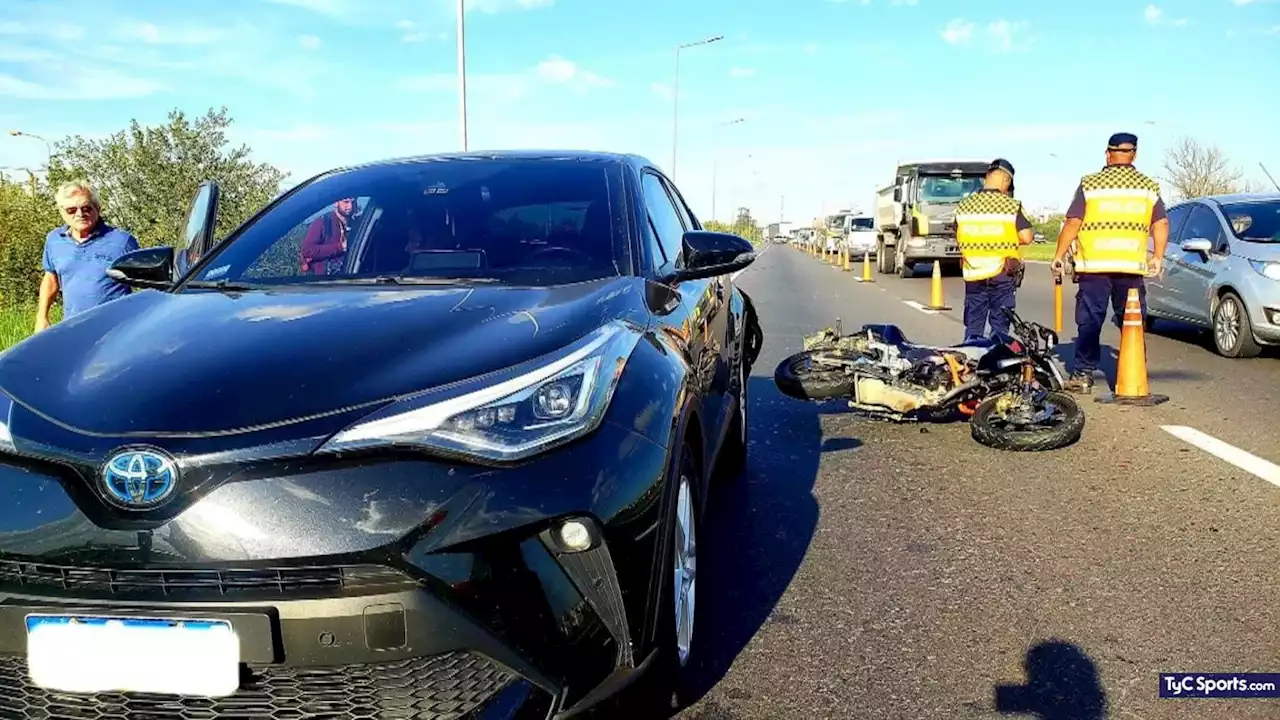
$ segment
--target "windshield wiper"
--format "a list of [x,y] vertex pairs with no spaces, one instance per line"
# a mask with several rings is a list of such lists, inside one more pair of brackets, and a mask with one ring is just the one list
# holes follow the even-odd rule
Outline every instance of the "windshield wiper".
[[368,278],[338,278],[307,283],[307,285],[330,284],[362,285],[377,284],[408,285],[447,285],[472,283],[477,284],[488,284],[500,282],[497,278],[487,277],[451,277],[382,275]]
[[252,290],[263,289],[258,285],[234,282],[227,280],[220,280],[218,281],[192,281],[185,284],[184,288],[208,289],[212,289],[224,292],[238,292]]

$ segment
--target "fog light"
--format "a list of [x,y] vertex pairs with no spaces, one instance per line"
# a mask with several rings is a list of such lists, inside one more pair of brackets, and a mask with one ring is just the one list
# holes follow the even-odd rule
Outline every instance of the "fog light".
[[573,551],[583,551],[590,548],[592,543],[591,533],[586,525],[577,521],[568,521],[561,526],[559,532],[561,541],[566,549]]
[[1280,326],[1280,309],[1270,308],[1265,308],[1264,311],[1268,317],[1268,321],[1270,324]]

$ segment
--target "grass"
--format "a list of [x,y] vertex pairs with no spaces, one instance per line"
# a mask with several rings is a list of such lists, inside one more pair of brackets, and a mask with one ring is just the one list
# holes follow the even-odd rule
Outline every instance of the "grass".
[[1030,260],[1043,261],[1047,262],[1052,261],[1056,247],[1056,243],[1037,243],[1020,247],[1021,256],[1025,260]]
[[[0,306],[0,352],[24,339],[32,333],[35,315],[35,308],[33,304],[29,306]],[[51,311],[51,322],[58,322],[61,318],[61,306],[56,304]]]

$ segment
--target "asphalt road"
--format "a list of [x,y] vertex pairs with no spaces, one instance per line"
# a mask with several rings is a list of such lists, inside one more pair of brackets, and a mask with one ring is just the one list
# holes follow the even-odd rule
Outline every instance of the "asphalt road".
[[[1158,672],[1280,672],[1280,488],[1171,434],[1161,426],[1186,426],[1280,463],[1276,406],[1280,362],[1275,355],[1236,362],[1217,357],[1191,333],[1173,327],[1148,338],[1152,389],[1173,397],[1162,407],[1131,408],[1085,403],[1088,420],[1081,442],[1053,453],[1002,453],[974,443],[965,424],[922,427],[860,421],[838,403],[812,404],[786,399],[773,387],[772,371],[781,358],[800,349],[801,336],[841,318],[847,328],[865,322],[894,322],[922,343],[960,340],[961,280],[944,281],[950,311],[930,315],[906,303],[928,303],[929,280],[881,276],[869,285],[788,247],[775,245],[738,279],[762,315],[766,342],[750,383],[751,460],[747,474],[713,493],[711,515],[700,534],[699,613],[701,700],[678,716],[685,719],[834,718],[1280,718],[1280,700],[1159,700]],[[1019,296],[1019,311],[1048,325],[1052,320],[1052,291],[1047,266],[1033,266]],[[1074,288],[1068,285],[1064,340],[1074,337],[1070,309]],[[1103,340],[1116,348],[1119,338],[1111,329]]]

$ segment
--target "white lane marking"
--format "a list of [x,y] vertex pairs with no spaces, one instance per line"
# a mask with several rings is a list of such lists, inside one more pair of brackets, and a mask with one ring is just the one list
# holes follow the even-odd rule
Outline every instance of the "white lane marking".
[[1161,429],[1178,438],[1210,454],[1275,486],[1280,487],[1280,466],[1263,459],[1209,435],[1190,427],[1171,425],[1162,425]]
[[930,309],[916,301],[908,300],[903,300],[903,303],[926,314],[935,315],[939,312],[931,309]]

